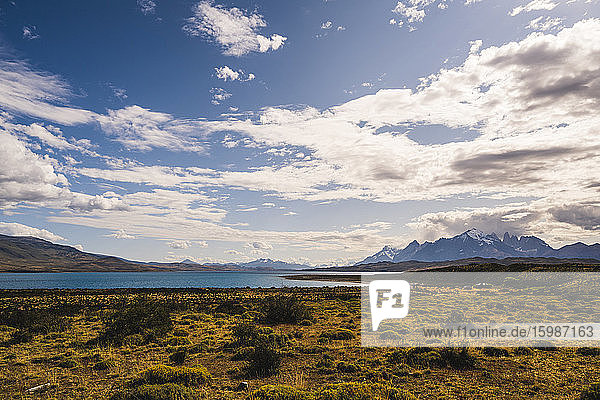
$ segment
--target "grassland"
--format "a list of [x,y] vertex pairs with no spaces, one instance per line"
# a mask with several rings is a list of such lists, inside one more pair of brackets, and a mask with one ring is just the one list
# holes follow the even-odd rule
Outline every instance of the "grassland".
[[[47,399],[178,400],[195,399],[318,400],[417,399],[559,399],[600,399],[600,388],[591,384],[600,380],[600,352],[595,349],[389,349],[360,347],[360,305],[358,288],[300,288],[292,289],[75,290],[71,291],[0,291],[0,399]],[[46,385],[33,392],[27,390],[40,385]]]

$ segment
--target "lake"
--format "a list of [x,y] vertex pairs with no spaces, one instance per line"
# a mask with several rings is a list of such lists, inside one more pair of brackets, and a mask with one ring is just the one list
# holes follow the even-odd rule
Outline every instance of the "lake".
[[299,272],[278,272],[274,273],[254,272],[208,272],[182,271],[180,272],[130,272],[66,273],[0,273],[0,289],[99,289],[122,288],[181,288],[204,287],[221,288],[244,287],[302,287],[349,286],[353,284],[343,282],[315,281],[290,280],[281,277],[281,275],[290,275]]

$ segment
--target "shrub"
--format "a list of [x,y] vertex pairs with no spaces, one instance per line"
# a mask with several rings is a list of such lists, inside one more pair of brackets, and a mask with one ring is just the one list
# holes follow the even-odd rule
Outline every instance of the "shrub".
[[156,301],[141,298],[129,304],[122,305],[114,312],[105,318],[105,328],[97,340],[102,344],[111,343],[122,345],[125,337],[140,334],[148,341],[152,340],[157,337],[163,336],[173,328],[173,323],[169,312],[165,306]]
[[215,308],[214,312],[217,313],[236,315],[244,314],[247,310],[245,306],[233,300],[228,300],[221,303]]
[[251,359],[254,353],[255,349],[254,347],[241,347],[231,358],[231,360],[234,361],[247,360]]
[[516,348],[515,347],[514,354],[517,355],[529,355],[533,353],[533,351],[532,349],[528,347],[521,346]]
[[586,356],[595,356],[600,355],[600,348],[581,347],[576,349],[576,354]]
[[483,354],[490,356],[497,357],[505,357],[509,356],[509,352],[506,349],[494,347],[484,347],[482,350]]
[[100,360],[93,365],[92,368],[93,369],[97,371],[107,370],[114,367],[115,363],[109,360]]
[[479,362],[475,355],[467,348],[462,348],[458,349],[454,348],[444,348],[440,353],[441,358],[447,366],[456,369],[471,369],[476,368],[479,364]]
[[[0,325],[5,325],[13,327],[19,330],[14,336],[14,340],[9,340],[10,344],[16,344],[28,341],[35,335],[40,334],[46,334],[52,332],[62,331],[70,326],[70,321],[67,317],[75,314],[81,308],[66,304],[58,306],[46,308],[24,308],[8,307],[0,310]],[[29,338],[26,340],[22,339]]]
[[298,323],[304,320],[312,320],[310,311],[306,305],[294,296],[288,295],[279,295],[277,296],[268,297],[263,300],[261,308],[262,320],[267,323],[275,324],[288,323]]
[[284,385],[265,385],[256,390],[249,395],[247,399],[250,400],[302,400],[309,399],[308,393],[290,386]]
[[257,327],[255,324],[243,323],[235,326],[232,331],[232,334],[236,340],[231,344],[233,347],[246,346],[258,346],[271,347],[275,348],[284,346],[288,342],[288,337],[284,334],[275,333],[271,327]]
[[250,358],[250,363],[248,367],[248,373],[252,376],[261,376],[261,377],[273,375],[277,373],[281,363],[281,355],[273,348],[261,345],[255,348]]
[[187,356],[187,349],[183,349],[175,352],[169,356],[169,360],[175,364],[182,364],[184,363]]
[[200,398],[199,395],[189,388],[181,385],[170,383],[165,384],[153,385],[144,385],[119,392],[112,396],[109,400],[195,400]]
[[412,394],[387,385],[379,384],[357,383],[351,382],[347,383],[332,384],[328,385],[316,394],[316,400],[411,400],[416,399]]
[[355,364],[349,363],[347,363],[342,361],[337,364],[336,368],[341,372],[346,373],[352,373],[360,371],[360,367]]
[[354,339],[355,335],[353,331],[352,331],[348,329],[340,328],[335,330],[323,332],[320,336],[320,337],[334,340],[347,340]]
[[19,329],[11,334],[10,338],[1,345],[8,346],[15,345],[32,341],[34,337],[34,335],[28,331]]
[[579,398],[581,400],[600,400],[600,382],[597,382],[592,384],[582,392]]
[[233,327],[232,332],[233,336],[235,337],[238,342],[252,342],[260,335],[258,327],[254,324],[246,323],[242,323]]
[[171,383],[182,384],[186,386],[196,386],[201,384],[205,384],[210,382],[212,378],[209,372],[203,367],[174,367],[163,365],[156,365],[143,371],[138,378],[134,381],[134,385],[149,384],[160,384]]

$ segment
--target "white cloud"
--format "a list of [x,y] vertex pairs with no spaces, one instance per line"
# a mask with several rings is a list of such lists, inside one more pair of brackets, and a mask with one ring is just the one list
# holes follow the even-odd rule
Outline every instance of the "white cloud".
[[210,92],[212,96],[212,101],[211,99],[212,104],[217,105],[221,104],[224,101],[228,99],[233,95],[225,90],[226,89],[220,88],[211,88]]
[[246,74],[243,70],[240,69],[236,71],[227,66],[224,66],[215,68],[216,77],[225,81],[229,80],[232,81],[250,81],[256,78],[253,73]]
[[152,0],[137,0],[137,5],[141,12],[145,15],[154,14],[156,9],[156,3]]
[[113,88],[113,92],[114,96],[120,100],[124,100],[128,98],[127,92],[125,89],[119,88]]
[[542,16],[537,18],[530,21],[526,28],[529,29],[545,32],[561,28],[563,22],[562,18],[556,18],[544,17]]
[[331,29],[333,24],[332,21],[326,21],[321,24],[321,29],[326,30],[327,30]]
[[434,1],[427,0],[422,4],[418,4],[415,0],[411,0],[407,3],[411,3],[408,6],[401,1],[399,1],[396,6],[392,11],[406,18],[408,22],[412,23],[417,22],[422,22],[426,14],[424,8],[429,5]]
[[32,40],[37,39],[40,37],[37,33],[37,31],[36,26],[23,26],[22,30],[23,38],[28,40]]
[[16,236],[30,236],[50,241],[55,242],[65,241],[66,239],[47,230],[28,226],[23,224],[15,223],[0,222],[0,233],[5,235]]
[[179,240],[175,241],[172,241],[168,243],[168,246],[175,249],[186,249],[192,246],[192,244],[190,241],[186,240]]
[[110,234],[106,236],[112,237],[118,239],[133,239],[137,238],[133,235],[128,234],[124,229],[119,229],[119,230],[111,234]]
[[270,244],[258,241],[253,242],[249,243],[248,244],[247,242],[246,247],[250,249],[261,250],[272,250],[273,248]]
[[472,53],[476,53],[479,51],[483,44],[483,41],[481,40],[474,40],[476,41],[471,41],[469,42],[470,46],[470,48],[469,52]]
[[231,68],[227,66],[222,66],[224,67],[219,67],[215,68],[216,75],[218,79],[222,79],[225,81],[230,80],[235,81],[233,80],[238,80],[240,76],[240,73],[231,69]]
[[516,7],[511,11],[510,15],[515,16],[523,12],[528,12],[542,10],[553,10],[558,4],[553,2],[552,0],[533,0],[525,5]]
[[[68,85],[58,76],[33,70],[23,61],[2,59],[0,63],[0,108],[6,110],[55,122],[66,125],[71,125],[91,122],[95,114],[89,111],[71,107],[64,105],[67,97],[71,96],[71,91]],[[0,51],[0,57],[6,58],[4,54]]]
[[249,13],[235,7],[229,8],[219,5],[214,5],[208,1],[202,1],[193,8],[193,16],[187,19],[187,23],[183,26],[184,31],[193,36],[203,36],[215,41],[222,47],[224,55],[241,56],[253,52],[265,52],[278,49],[283,45],[287,38],[278,34],[272,34],[269,38],[258,33],[263,28],[267,26],[263,16],[257,13]]
[[97,120],[103,130],[113,139],[121,143],[130,150],[148,151],[154,148],[163,148],[175,151],[204,152],[203,142],[191,136],[199,129],[194,121],[178,120],[169,114],[151,111],[135,105],[116,110],[108,110],[107,115],[97,116]]

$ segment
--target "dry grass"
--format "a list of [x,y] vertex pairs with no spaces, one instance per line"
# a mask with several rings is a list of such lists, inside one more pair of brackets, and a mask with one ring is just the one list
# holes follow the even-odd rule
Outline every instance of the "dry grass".
[[[351,288],[305,288],[300,289],[139,290],[0,292],[0,310],[32,309],[52,311],[54,306],[61,305],[61,328],[33,332],[29,341],[14,343],[9,340],[21,327],[8,320],[0,322],[0,389],[0,399],[108,399],[117,394],[132,391],[151,370],[159,365],[207,370],[212,379],[190,380],[145,380],[143,384],[181,385],[173,388],[159,387],[143,388],[147,391],[188,393],[209,399],[244,399],[264,385],[287,385],[308,399],[327,395],[331,398],[353,400],[346,392],[376,393],[384,398],[395,389],[405,391],[420,399],[487,399],[494,398],[517,399],[578,399],[592,381],[600,381],[600,352],[565,349],[550,352],[537,349],[508,349],[508,355],[499,356],[480,349],[470,350],[476,362],[468,368],[456,368],[444,352],[436,349],[437,354],[399,353],[394,349],[361,348],[359,335],[360,307],[358,290]],[[123,310],[123,304],[135,304],[142,296],[167,306],[173,327],[148,336],[146,330],[126,336],[115,342],[99,342],[95,340],[105,332],[107,321],[114,321],[114,310]],[[291,292],[309,308],[312,323],[267,324],[260,314],[266,298]],[[274,374],[267,376],[248,374],[252,346],[265,345],[281,355],[281,364]],[[239,336],[242,324],[259,327],[256,332]],[[37,393],[27,393],[27,389],[46,383],[51,384]],[[183,350],[185,357],[176,364],[170,356]],[[249,391],[236,391],[242,381],[248,382]],[[364,384],[355,390],[342,383]],[[241,343],[248,337],[255,342],[248,344]],[[344,334],[328,334],[342,329]],[[167,375],[176,370],[167,369]]]

